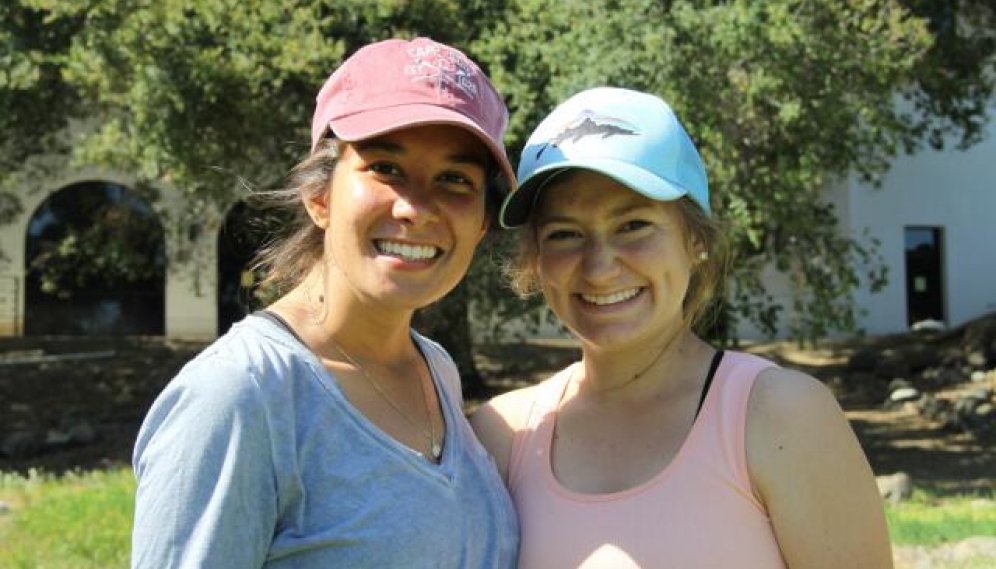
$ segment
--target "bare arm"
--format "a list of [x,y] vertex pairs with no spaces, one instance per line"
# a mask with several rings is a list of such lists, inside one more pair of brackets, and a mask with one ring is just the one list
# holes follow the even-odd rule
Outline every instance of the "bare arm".
[[837,401],[825,386],[810,376],[789,370],[771,369],[761,373],[751,395],[747,420],[747,460],[752,479],[767,506],[783,556],[791,569],[826,569],[846,567],[856,569],[892,568],[892,555],[882,503],[868,462]]

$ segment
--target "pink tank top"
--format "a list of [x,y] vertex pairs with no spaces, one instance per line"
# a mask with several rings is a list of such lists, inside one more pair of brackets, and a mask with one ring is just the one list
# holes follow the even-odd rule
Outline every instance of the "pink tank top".
[[646,568],[693,569],[697,568],[780,569],[786,568],[766,512],[752,488],[746,465],[745,428],[747,401],[756,376],[763,369],[774,366],[771,362],[748,354],[726,351],[694,425],[673,461],[650,480],[631,489],[609,494],[578,494],[560,485],[553,474],[550,458],[555,412],[570,376],[567,368],[539,386],[527,427],[514,436],[508,483],[519,515],[521,537],[519,567],[525,569],[592,568]]

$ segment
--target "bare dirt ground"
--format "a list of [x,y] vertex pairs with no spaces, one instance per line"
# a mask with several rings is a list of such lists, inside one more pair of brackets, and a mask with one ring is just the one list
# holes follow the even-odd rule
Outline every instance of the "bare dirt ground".
[[[0,471],[24,472],[31,468],[57,473],[72,469],[90,469],[129,463],[131,447],[145,411],[172,375],[204,345],[192,343],[168,342],[155,338],[0,339]],[[996,441],[945,428],[906,408],[883,410],[880,399],[871,398],[861,389],[849,389],[847,356],[859,347],[853,342],[826,345],[818,349],[802,349],[791,343],[761,344],[744,348],[803,370],[827,382],[834,388],[878,476],[904,470],[918,487],[927,487],[942,494],[996,493]],[[476,360],[491,393],[541,379],[574,359],[579,352],[568,344],[553,342],[483,347]],[[944,391],[966,389],[967,385],[949,385]]]
[[166,342],[158,338],[77,338],[0,338],[0,471],[25,472],[31,468],[59,474],[68,470],[87,470],[130,463],[130,451],[145,412],[168,381],[186,361],[203,348],[203,344]]

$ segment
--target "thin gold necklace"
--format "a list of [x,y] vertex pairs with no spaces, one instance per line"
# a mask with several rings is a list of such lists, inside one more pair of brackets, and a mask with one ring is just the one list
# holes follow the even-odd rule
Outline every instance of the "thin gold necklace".
[[[673,338],[663,344],[655,357],[632,377],[622,383],[599,391],[599,394],[603,395],[607,393],[620,390],[634,383],[643,377],[661,358],[668,349],[678,338]],[[572,374],[568,380],[568,384],[573,383],[577,383],[581,380],[577,378],[575,374]]]
[[429,427],[428,432],[424,426],[414,420],[395,403],[386,393],[371,373],[358,363],[356,359],[345,350],[333,339],[329,337],[330,342],[346,359],[352,365],[371,383],[375,390],[387,404],[407,422],[429,438],[431,456],[433,461],[439,462],[442,452],[441,442],[437,440],[425,388],[425,381],[420,372],[419,376],[420,390]]

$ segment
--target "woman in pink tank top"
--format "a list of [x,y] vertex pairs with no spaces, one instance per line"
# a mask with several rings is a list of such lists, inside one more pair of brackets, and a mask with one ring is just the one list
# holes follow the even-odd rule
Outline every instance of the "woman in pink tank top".
[[882,506],[868,462],[833,395],[818,380],[744,353],[718,351],[693,332],[705,315],[724,274],[724,236],[710,206],[707,178],[699,153],[671,108],[656,96],[618,88],[596,88],[579,93],[558,106],[535,130],[522,153],[518,174],[520,186],[503,204],[500,221],[507,228],[520,227],[520,253],[509,269],[515,286],[523,295],[540,290],[552,310],[580,342],[582,359],[539,385],[505,394],[484,405],[472,419],[478,434],[496,460],[516,504],[521,524],[520,567],[549,569],[581,567],[753,568],[885,568],[893,566]]

